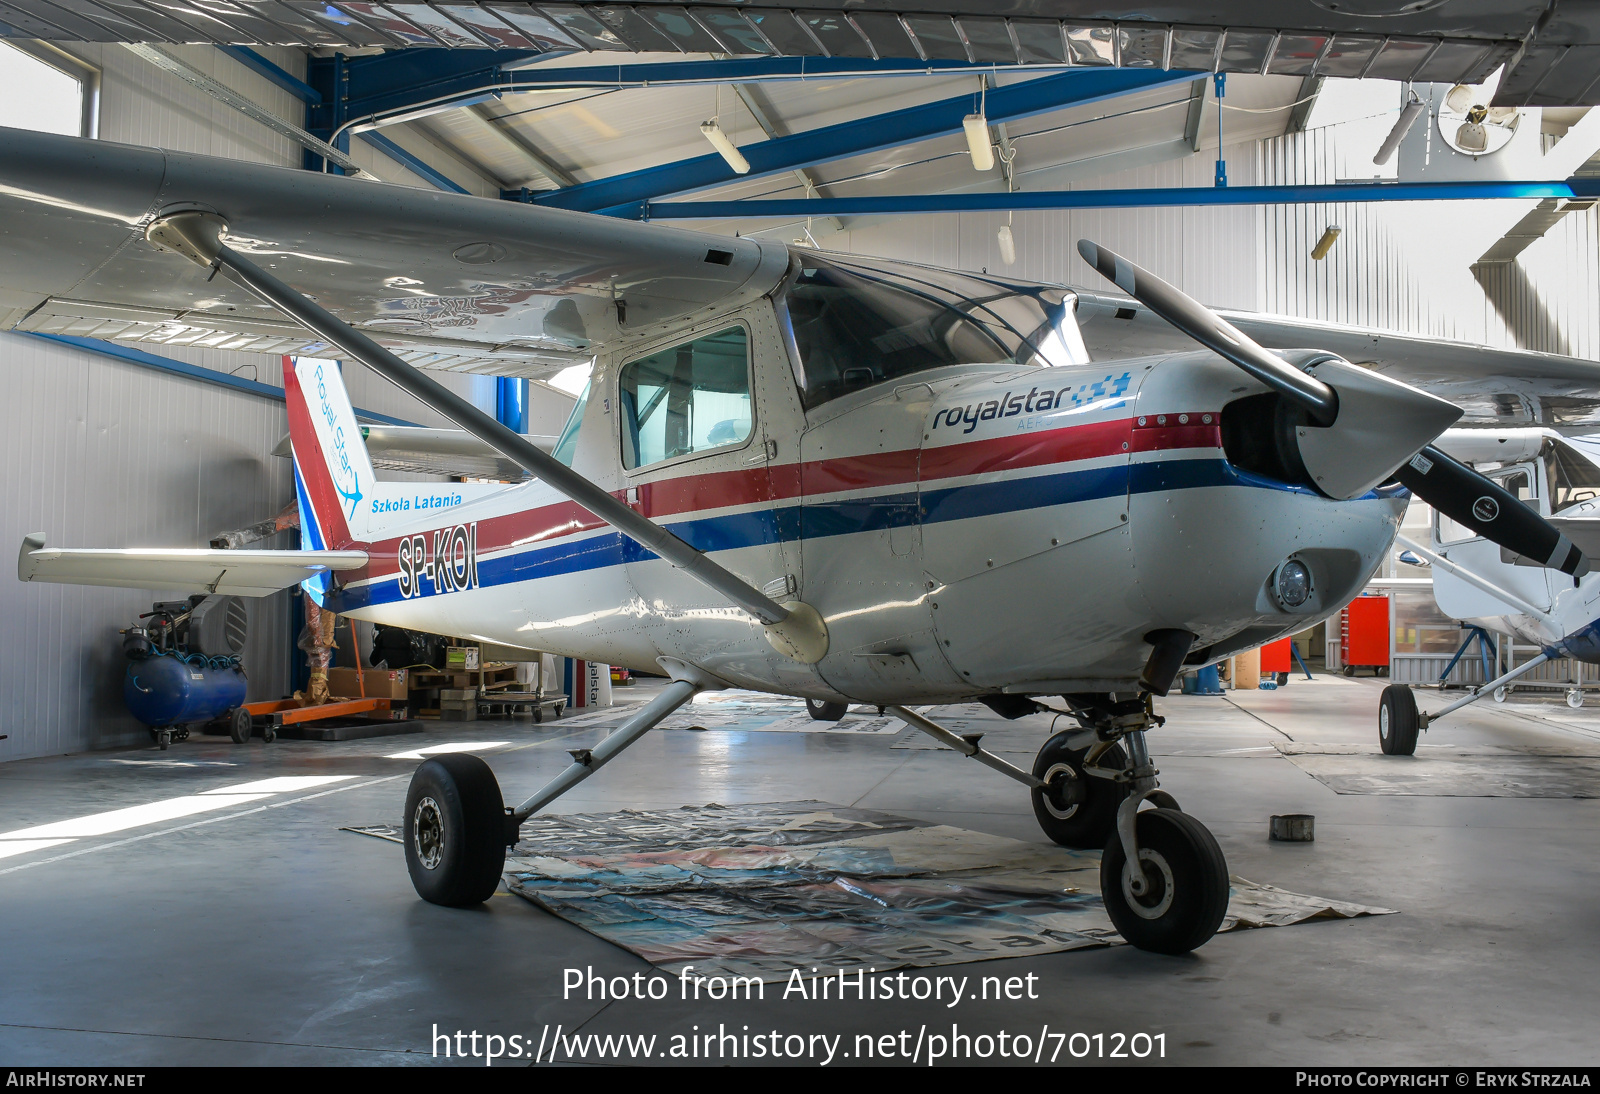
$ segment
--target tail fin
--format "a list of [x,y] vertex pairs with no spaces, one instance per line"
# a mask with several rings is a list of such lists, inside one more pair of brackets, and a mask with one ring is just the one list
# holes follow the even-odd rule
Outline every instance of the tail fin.
[[336,361],[307,358],[297,363],[285,357],[284,382],[298,498],[302,515],[302,538],[305,548],[316,550],[343,549],[354,542],[365,539],[371,530],[371,503],[376,478]]

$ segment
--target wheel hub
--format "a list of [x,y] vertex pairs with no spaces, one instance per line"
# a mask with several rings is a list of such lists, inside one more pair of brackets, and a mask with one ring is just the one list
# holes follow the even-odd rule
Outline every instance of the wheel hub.
[[1056,819],[1065,820],[1072,818],[1086,799],[1086,787],[1071,766],[1063,762],[1050,766],[1042,778],[1047,787],[1042,796],[1046,810]]
[[413,847],[418,861],[425,869],[432,870],[438,867],[443,857],[444,837],[444,827],[441,810],[433,797],[424,797],[418,802],[413,818]]
[[1122,875],[1124,896],[1130,909],[1142,918],[1152,920],[1162,918],[1171,907],[1174,895],[1174,879],[1172,869],[1162,854],[1149,848],[1141,848],[1139,852],[1141,871],[1144,883],[1141,892],[1136,893],[1126,872]]
[[1387,705],[1382,705],[1379,711],[1379,730],[1381,739],[1387,741],[1390,735],[1390,717]]

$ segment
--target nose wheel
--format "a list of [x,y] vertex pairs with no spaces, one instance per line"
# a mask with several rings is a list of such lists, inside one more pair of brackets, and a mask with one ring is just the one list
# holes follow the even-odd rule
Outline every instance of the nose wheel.
[[[1071,712],[1083,728],[1053,735],[1040,751],[1033,766],[1032,804],[1042,829],[1056,843],[1080,849],[1101,848],[1101,894],[1111,921],[1123,938],[1137,948],[1164,954],[1184,954],[1204,944],[1221,925],[1229,902],[1227,863],[1214,837],[1198,820],[1182,812],[1172,795],[1160,789],[1145,740],[1145,728],[1161,724],[1146,698],[1117,702],[1114,696],[1067,696]],[[1147,802],[1157,808],[1139,810]]]
[[1102,897],[1108,914],[1122,937],[1135,947],[1152,952],[1175,955],[1190,952],[1211,938],[1225,917],[1230,892],[1225,859],[1212,834],[1193,817],[1173,809],[1159,808],[1136,813],[1134,821],[1138,860],[1137,870],[1127,870],[1128,859],[1121,834],[1114,834],[1106,843],[1101,862]]

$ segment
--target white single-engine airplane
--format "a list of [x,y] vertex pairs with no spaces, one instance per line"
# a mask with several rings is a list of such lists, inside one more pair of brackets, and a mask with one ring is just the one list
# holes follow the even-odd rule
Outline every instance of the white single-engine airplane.
[[[167,152],[33,134],[0,135],[0,306],[6,327],[140,337],[176,326],[293,342],[365,364],[537,478],[486,492],[442,490],[437,505],[408,509],[375,481],[336,366],[307,360],[285,376],[305,551],[60,550],[30,535],[18,561],[22,579],[258,593],[303,581],[333,611],[375,621],[668,672],[671,682],[613,733],[519,806],[507,808],[488,765],[467,753],[427,760],[413,776],[404,819],[406,858],[417,892],[433,903],[468,906],[492,894],[519,823],[598,769],[701,690],[737,686],[829,703],[879,703],[920,731],[1028,786],[1045,834],[1068,847],[1103,847],[1102,892],[1114,925],[1136,947],[1177,954],[1205,943],[1226,912],[1228,871],[1213,836],[1158,785],[1144,734],[1183,664],[1205,664],[1315,623],[1355,596],[1388,550],[1409,490],[1517,555],[1574,575],[1588,570],[1583,553],[1511,494],[1429,444],[1462,414],[1453,404],[1319,349],[1271,353],[1238,328],[1116,254],[1084,240],[1081,255],[1133,300],[500,202]],[[401,356],[469,367],[542,369],[593,358],[589,389],[548,453],[434,382]],[[909,708],[976,700],[1016,717],[1062,695],[1078,726],[1052,737],[1026,772]],[[1139,332],[1161,317],[1206,348],[1094,362],[1079,329],[1124,321]]]
[[[1540,651],[1524,663],[1471,689],[1469,694],[1436,712],[1420,712],[1411,687],[1397,683],[1384,688],[1379,710],[1379,741],[1384,754],[1413,755],[1419,734],[1445,716],[1489,695],[1502,702],[1513,682],[1552,659],[1570,658],[1581,663],[1600,664],[1600,571],[1570,577],[1531,562],[1442,513],[1433,514],[1427,547],[1401,535],[1399,541],[1433,568],[1433,595],[1441,613],[1464,622],[1532,645]],[[1504,429],[1458,428],[1447,431],[1437,442],[1440,449],[1477,468],[1568,537],[1586,553],[1600,551],[1600,465],[1548,426]],[[1582,690],[1573,686],[1566,695],[1570,706],[1582,704]]]

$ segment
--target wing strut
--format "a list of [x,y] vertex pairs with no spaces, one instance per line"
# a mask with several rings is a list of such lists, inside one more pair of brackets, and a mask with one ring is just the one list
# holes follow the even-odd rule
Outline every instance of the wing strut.
[[829,648],[826,624],[815,609],[797,600],[780,605],[691,545],[644,516],[390,352],[235,251],[223,241],[228,223],[215,213],[189,209],[156,218],[146,230],[146,238],[160,249],[176,252],[203,266],[222,269],[254,294],[500,452],[642,546],[685,571],[760,621],[773,648],[800,662],[810,664],[820,661]]

